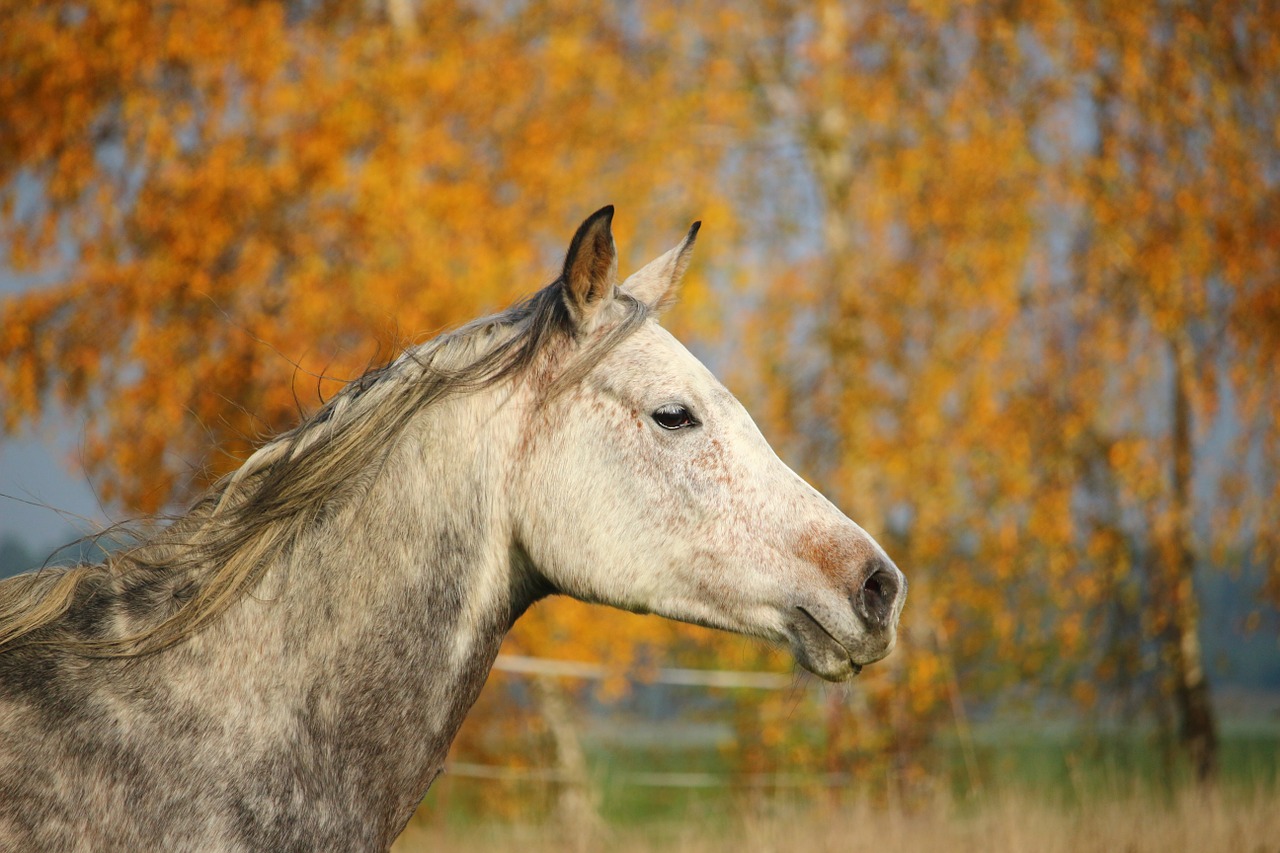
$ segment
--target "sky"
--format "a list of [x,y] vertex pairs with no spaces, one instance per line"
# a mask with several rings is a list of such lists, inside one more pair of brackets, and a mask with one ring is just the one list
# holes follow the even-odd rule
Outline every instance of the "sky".
[[[20,438],[0,437],[0,540],[12,535],[35,551],[42,551],[95,530],[106,524],[107,520],[83,471],[76,460],[76,431],[71,424],[55,420],[40,425],[39,435]],[[25,501],[44,505],[36,507]]]
[[[98,529],[107,522],[78,458],[77,449],[80,425],[54,413],[39,424],[28,425],[19,436],[0,436],[0,540],[13,535],[34,551],[43,551]],[[5,322],[3,302],[6,297],[42,285],[41,281],[15,275],[0,264],[0,323]],[[23,501],[48,505],[33,506]]]

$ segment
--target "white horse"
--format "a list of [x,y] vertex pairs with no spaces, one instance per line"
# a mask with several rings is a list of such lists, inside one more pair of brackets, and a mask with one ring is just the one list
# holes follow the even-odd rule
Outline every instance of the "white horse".
[[391,845],[442,768],[451,741],[484,682],[506,632],[531,603],[552,592],[787,643],[802,666],[829,680],[847,679],[891,650],[907,584],[874,539],[780,462],[736,399],[657,322],[687,267],[697,224],[681,244],[617,285],[610,207],[584,221],[571,243],[561,278],[517,307],[407,351],[400,359],[353,382],[310,419],[269,443],[158,536],[99,565],[20,576],[0,584],[0,848],[16,850],[381,850]]

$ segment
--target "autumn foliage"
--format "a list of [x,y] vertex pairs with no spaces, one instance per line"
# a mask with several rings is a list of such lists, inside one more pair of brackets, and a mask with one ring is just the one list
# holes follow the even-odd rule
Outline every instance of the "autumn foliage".
[[[1087,706],[1121,696],[1177,710],[1196,767],[1212,758],[1212,703],[1197,642],[1196,573],[1263,565],[1279,598],[1280,346],[1280,15],[1271,4],[822,2],[636,6],[553,0],[515,4],[393,0],[383,3],[96,0],[74,3],[0,1],[0,232],[8,269],[39,284],[2,304],[0,376],[4,430],[13,435],[54,409],[86,420],[86,462],[105,498],[125,512],[171,509],[244,459],[257,442],[398,346],[511,302],[549,279],[571,226],[602,203],[616,202],[624,273],[660,250],[693,218],[707,222],[699,259],[672,323],[746,401],[777,448],[883,543],[912,581],[901,650],[844,696],[820,696],[798,712],[781,696],[742,709],[743,764],[827,769],[913,766],[907,756],[970,700],[1052,688]],[[509,641],[521,653],[614,661],[620,671],[677,647],[686,662],[785,667],[782,656],[697,631],[576,606],[539,606]]]

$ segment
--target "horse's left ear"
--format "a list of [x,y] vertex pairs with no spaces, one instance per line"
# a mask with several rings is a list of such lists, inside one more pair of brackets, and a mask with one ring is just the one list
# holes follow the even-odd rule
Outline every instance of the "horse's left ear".
[[565,300],[579,326],[583,326],[606,304],[613,298],[617,272],[617,255],[611,228],[614,209],[611,204],[594,213],[583,222],[575,234],[567,254],[562,275]]
[[691,261],[692,249],[702,222],[698,221],[693,223],[683,241],[677,246],[649,263],[626,279],[622,287],[633,296],[660,312],[666,310],[676,299],[683,276]]

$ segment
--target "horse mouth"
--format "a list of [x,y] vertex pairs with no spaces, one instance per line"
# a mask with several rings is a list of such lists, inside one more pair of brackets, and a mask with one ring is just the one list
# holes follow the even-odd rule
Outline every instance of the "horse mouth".
[[846,681],[860,674],[864,665],[856,662],[844,644],[839,641],[826,626],[803,606],[797,605],[799,616],[793,624],[792,641],[793,653],[798,663],[805,669],[826,680],[835,682]]

